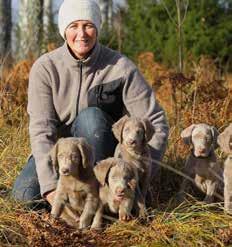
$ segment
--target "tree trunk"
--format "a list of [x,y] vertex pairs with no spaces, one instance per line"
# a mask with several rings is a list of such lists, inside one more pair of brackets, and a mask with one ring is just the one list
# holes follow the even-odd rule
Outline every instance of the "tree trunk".
[[0,59],[1,59],[7,55],[8,55],[11,47],[11,30],[12,26],[11,19],[11,0],[0,0]]
[[112,29],[113,9],[113,1],[111,0],[99,0],[99,5],[101,10],[102,16],[102,25],[103,25],[105,29],[104,31],[108,31]]
[[18,59],[24,59],[28,57],[29,56],[33,56],[37,57],[40,53],[41,38],[42,18],[42,1],[40,0],[20,0],[19,11],[19,17],[18,26],[19,30],[18,35],[19,33],[18,51],[17,53]]
[[42,52],[46,52],[47,50],[47,46],[49,42],[50,38],[49,34],[51,30],[52,20],[52,4],[51,0],[44,0],[43,3],[43,37]]

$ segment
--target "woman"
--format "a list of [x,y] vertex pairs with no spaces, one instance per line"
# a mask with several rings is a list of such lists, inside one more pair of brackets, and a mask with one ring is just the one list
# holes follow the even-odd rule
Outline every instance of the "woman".
[[168,136],[168,127],[164,112],[155,99],[153,91],[147,84],[135,65],[126,57],[117,52],[103,46],[98,41],[101,22],[101,15],[99,7],[94,0],[65,0],[60,7],[58,19],[59,32],[65,41],[63,46],[40,57],[34,64],[30,73],[28,95],[29,131],[32,150],[32,156],[14,184],[13,194],[16,199],[24,201],[33,200],[43,197],[52,204],[57,182],[57,175],[49,159],[48,153],[58,138],[68,136],[85,137],[94,148],[96,161],[100,160],[113,155],[116,142],[111,131],[111,125],[125,114],[150,119],[155,128],[155,133],[150,143],[153,158],[160,160],[165,150]]

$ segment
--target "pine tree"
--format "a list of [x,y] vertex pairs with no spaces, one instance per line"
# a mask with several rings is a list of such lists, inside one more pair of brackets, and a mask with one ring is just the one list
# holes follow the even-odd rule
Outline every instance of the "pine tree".
[[[182,15],[184,21],[181,26],[181,36],[182,47],[179,46],[177,35],[178,31],[177,24],[173,25],[174,22],[178,23],[177,3],[181,1],[167,0],[127,0],[128,7],[123,19],[124,34],[123,45],[123,52],[133,58],[137,57],[138,53],[145,51],[149,51],[154,52],[156,59],[161,61],[167,65],[173,67],[178,67],[179,50],[185,54],[185,64],[188,58],[197,59],[202,55],[207,55],[213,58],[217,58],[220,64],[227,64],[232,70],[232,15],[231,0],[224,0],[220,1],[212,0],[201,0],[197,1],[193,0],[188,0],[188,10],[185,17]],[[184,14],[184,6],[182,10]]]

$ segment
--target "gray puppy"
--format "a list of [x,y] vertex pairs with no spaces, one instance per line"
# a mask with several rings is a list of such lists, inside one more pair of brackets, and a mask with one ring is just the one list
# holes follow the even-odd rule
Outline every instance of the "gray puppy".
[[151,180],[152,162],[151,158],[150,149],[148,143],[151,139],[154,133],[154,127],[148,119],[140,119],[140,118],[124,116],[119,121],[114,124],[112,129],[115,136],[119,142],[116,148],[115,152],[114,157],[122,159],[133,164],[135,168],[137,168],[139,176],[139,188],[141,192],[142,197],[143,205],[139,205],[140,210],[139,215],[144,217],[145,203],[146,197]]
[[[185,165],[185,173],[193,180],[196,187],[202,191],[205,195],[204,202],[208,203],[212,202],[220,183],[220,179],[222,178],[222,170],[218,162],[214,151],[217,146],[217,140],[218,132],[216,128],[212,126],[206,124],[200,123],[202,124],[193,124],[182,131],[181,136],[186,144],[192,145],[192,149],[190,154],[187,159]],[[187,193],[191,184],[188,179],[184,178],[181,188],[180,194],[182,197],[185,191]]]
[[98,188],[98,183],[94,174],[93,169],[94,161],[92,149],[87,143],[84,138],[77,138],[72,137],[68,138],[60,138],[52,149],[50,153],[53,164],[59,172],[59,178],[51,213],[56,218],[60,216],[70,225],[75,227],[84,228],[90,226],[98,206],[99,201]]
[[130,164],[125,161],[121,159],[112,158],[108,158],[97,163],[94,169],[95,174],[100,184],[100,189],[99,193],[100,197],[100,205],[95,216],[93,224],[94,228],[100,228],[102,224],[102,219],[104,211],[107,209],[111,212],[119,215],[119,220],[126,221],[130,220],[132,216],[131,211],[133,207],[135,199],[135,193],[138,182],[138,176],[137,172]]
[[218,139],[218,143],[222,151],[226,154],[227,154],[227,158],[224,163],[224,175],[223,173],[224,181],[224,205],[225,209],[228,213],[232,214],[232,123],[219,135]]

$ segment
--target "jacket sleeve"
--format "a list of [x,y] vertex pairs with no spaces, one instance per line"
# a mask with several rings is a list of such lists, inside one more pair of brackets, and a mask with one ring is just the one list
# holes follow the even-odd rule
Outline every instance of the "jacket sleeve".
[[155,129],[155,133],[152,139],[149,143],[151,147],[152,153],[151,151],[152,158],[160,161],[161,160],[166,149],[168,136],[169,132],[169,128],[165,114],[164,110],[161,107],[156,100],[154,93],[152,89],[147,83],[141,74],[136,67],[136,66],[131,63],[131,65],[126,67],[128,68],[125,78],[125,82],[123,92],[123,100],[127,110],[130,114],[141,118],[145,118],[149,119],[152,123]]
[[33,155],[35,159],[37,172],[39,181],[41,194],[43,196],[47,192],[52,190],[56,188],[57,180],[57,175],[54,168],[51,163],[48,153],[53,146],[56,141],[57,137],[57,122],[56,112],[54,108],[52,97],[52,90],[51,88],[49,74],[45,68],[42,64],[43,63],[38,61],[32,66],[29,77],[28,100],[28,106],[27,108],[29,116],[29,129],[30,141]]

